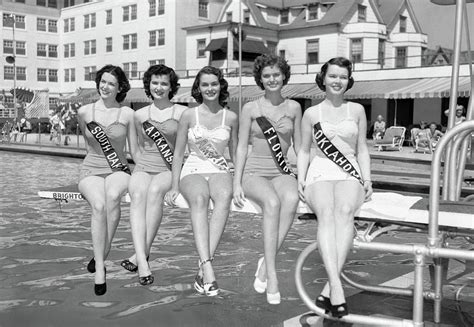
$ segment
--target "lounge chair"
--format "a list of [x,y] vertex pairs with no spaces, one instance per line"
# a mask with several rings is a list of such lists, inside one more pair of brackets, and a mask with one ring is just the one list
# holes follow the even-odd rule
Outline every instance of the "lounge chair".
[[378,151],[389,149],[397,149],[401,151],[405,137],[406,128],[401,126],[394,126],[387,128],[383,137],[381,140],[376,140],[374,146],[378,147]]

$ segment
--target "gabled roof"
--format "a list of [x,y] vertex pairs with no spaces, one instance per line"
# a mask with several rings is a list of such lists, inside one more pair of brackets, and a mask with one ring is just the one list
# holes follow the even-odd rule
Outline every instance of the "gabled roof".
[[376,0],[375,3],[378,4],[378,10],[383,20],[387,27],[387,31],[391,31],[394,27],[398,21],[400,14],[406,9],[407,9],[416,31],[420,33],[422,32],[421,28],[417,20],[412,7],[408,0]]

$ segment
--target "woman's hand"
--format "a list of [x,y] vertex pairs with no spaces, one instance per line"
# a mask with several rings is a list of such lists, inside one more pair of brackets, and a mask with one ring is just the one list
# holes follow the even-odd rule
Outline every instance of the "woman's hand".
[[363,185],[365,192],[365,201],[369,201],[371,198],[372,193],[373,195],[372,182],[370,180],[366,180],[365,182],[364,180],[364,185]]
[[299,197],[301,201],[305,202],[305,198],[304,194],[305,188],[305,181],[298,181],[298,191]]
[[239,185],[235,186],[234,185],[233,196],[233,201],[234,203],[237,207],[242,208],[244,205],[245,199],[245,195],[242,187],[240,183]]
[[179,190],[177,189],[171,188],[166,194],[164,200],[165,198],[165,204],[167,204],[171,206],[176,206],[175,201],[179,194]]

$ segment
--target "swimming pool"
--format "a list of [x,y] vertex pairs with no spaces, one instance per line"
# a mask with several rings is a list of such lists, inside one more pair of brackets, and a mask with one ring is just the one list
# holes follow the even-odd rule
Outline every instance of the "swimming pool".
[[[93,294],[93,276],[84,269],[92,254],[90,231],[90,211],[85,201],[72,201],[60,204],[52,200],[38,198],[36,194],[39,189],[51,188],[75,183],[78,177],[79,159],[26,154],[0,151],[2,174],[0,181],[0,317],[1,326],[134,326],[273,326],[307,311],[297,293],[294,282],[294,268],[297,257],[303,248],[315,239],[317,222],[296,220],[278,256],[277,264],[282,302],[279,306],[267,305],[265,296],[254,292],[252,285],[257,259],[262,254],[261,221],[260,216],[232,213],[229,219],[214,264],[217,280],[223,291],[217,298],[209,298],[195,294],[192,285],[198,259],[187,209],[165,208],[163,222],[152,249],[150,265],[155,278],[154,284],[145,287],[138,284],[137,275],[120,268],[120,261],[134,253],[130,233],[128,204],[122,205],[122,217],[107,263],[108,293],[100,299]],[[373,282],[382,282],[411,271],[411,258],[403,255],[352,253],[346,271],[351,277],[369,279]],[[319,256],[314,254],[305,270],[308,289],[317,295],[325,282],[325,274]],[[393,232],[386,237],[396,238],[403,242],[415,241],[415,235]],[[358,290],[347,287],[346,296],[354,295]],[[349,305],[357,306],[361,302],[350,297]],[[409,309],[406,313],[410,319],[410,299],[403,300]]]

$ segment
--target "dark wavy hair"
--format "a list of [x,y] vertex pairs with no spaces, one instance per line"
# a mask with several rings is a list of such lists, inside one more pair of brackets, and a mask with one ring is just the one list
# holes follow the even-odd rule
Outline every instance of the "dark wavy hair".
[[179,78],[173,69],[167,66],[160,64],[156,65],[151,65],[148,69],[144,74],[143,80],[144,88],[146,94],[149,98],[153,98],[150,91],[150,85],[151,79],[153,75],[159,76],[163,75],[167,75],[169,78],[171,88],[169,94],[169,99],[172,99],[177,92],[180,86],[178,82]]
[[118,87],[119,91],[116,96],[116,101],[120,103],[126,98],[126,94],[130,89],[130,85],[127,77],[123,70],[120,67],[112,65],[106,65],[99,70],[96,74],[95,80],[96,84],[96,88],[100,95],[99,88],[100,83],[103,73],[109,73],[116,77],[118,83]]
[[221,70],[217,68],[210,66],[204,66],[198,73],[193,83],[191,93],[193,97],[197,102],[201,104],[203,102],[203,98],[201,93],[199,89],[200,79],[203,74],[211,74],[217,76],[218,80],[220,84],[219,103],[222,107],[226,106],[229,94],[228,89],[228,83],[225,79]]
[[321,72],[317,74],[315,80],[318,86],[322,91],[326,91],[326,88],[324,84],[324,81],[329,65],[336,65],[343,68],[346,68],[348,72],[349,81],[346,90],[347,92],[353,86],[354,82],[354,80],[352,76],[352,62],[348,59],[344,57],[335,57],[326,62],[321,68]]
[[263,82],[262,84],[261,79],[262,72],[264,68],[270,66],[270,67],[275,65],[278,66],[285,78],[283,82],[283,86],[288,83],[291,75],[291,68],[288,64],[286,60],[276,55],[272,54],[262,54],[255,59],[254,64],[253,73],[256,84],[263,90],[264,90]]

